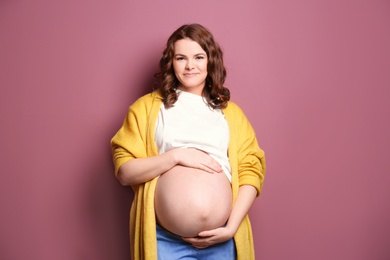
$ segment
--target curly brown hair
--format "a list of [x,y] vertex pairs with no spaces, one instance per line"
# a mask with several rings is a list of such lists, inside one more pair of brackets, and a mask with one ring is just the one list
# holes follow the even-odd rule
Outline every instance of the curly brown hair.
[[226,70],[223,63],[223,53],[220,47],[215,41],[213,36],[206,28],[199,24],[186,24],[177,29],[169,38],[167,42],[166,47],[160,60],[160,72],[155,75],[159,80],[158,88],[163,98],[163,102],[166,108],[172,107],[179,97],[176,91],[179,84],[179,82],[174,73],[173,67],[174,45],[176,41],[183,39],[190,39],[198,43],[206,53],[208,58],[206,84],[202,94],[205,98],[209,106],[215,109],[221,109],[226,107],[227,103],[230,99],[230,92],[227,88],[223,86],[226,78]]

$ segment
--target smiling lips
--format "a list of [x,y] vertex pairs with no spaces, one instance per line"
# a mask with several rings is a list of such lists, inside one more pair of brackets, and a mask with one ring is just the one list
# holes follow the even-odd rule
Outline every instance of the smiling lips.
[[184,73],[183,75],[187,77],[192,77],[197,75],[199,73]]

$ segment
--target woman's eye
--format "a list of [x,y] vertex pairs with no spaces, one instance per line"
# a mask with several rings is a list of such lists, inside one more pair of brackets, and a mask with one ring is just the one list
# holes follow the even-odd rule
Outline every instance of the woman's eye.
[[196,59],[204,59],[204,57],[202,56],[197,56]]
[[184,58],[182,57],[177,57],[176,60],[184,60]]

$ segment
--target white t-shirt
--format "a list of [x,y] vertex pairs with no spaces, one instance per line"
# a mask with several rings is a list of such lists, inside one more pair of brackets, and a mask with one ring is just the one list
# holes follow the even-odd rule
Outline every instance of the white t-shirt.
[[206,152],[218,162],[220,163],[227,177],[231,182],[231,171],[227,152],[229,141],[229,131],[227,122],[224,115],[220,109],[213,109],[207,105],[207,101],[201,96],[183,91],[179,91],[179,96],[173,107],[166,109],[162,103],[156,123],[155,141],[160,154],[176,148],[196,148]]

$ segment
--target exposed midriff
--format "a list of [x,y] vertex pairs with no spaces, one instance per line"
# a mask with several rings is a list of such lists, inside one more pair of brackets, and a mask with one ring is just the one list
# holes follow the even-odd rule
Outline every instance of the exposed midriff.
[[177,165],[159,177],[155,193],[155,210],[158,224],[169,231],[183,237],[195,237],[202,231],[217,228],[223,226],[226,222],[230,214],[232,205],[232,197],[231,184],[224,173],[209,173],[202,170]]

